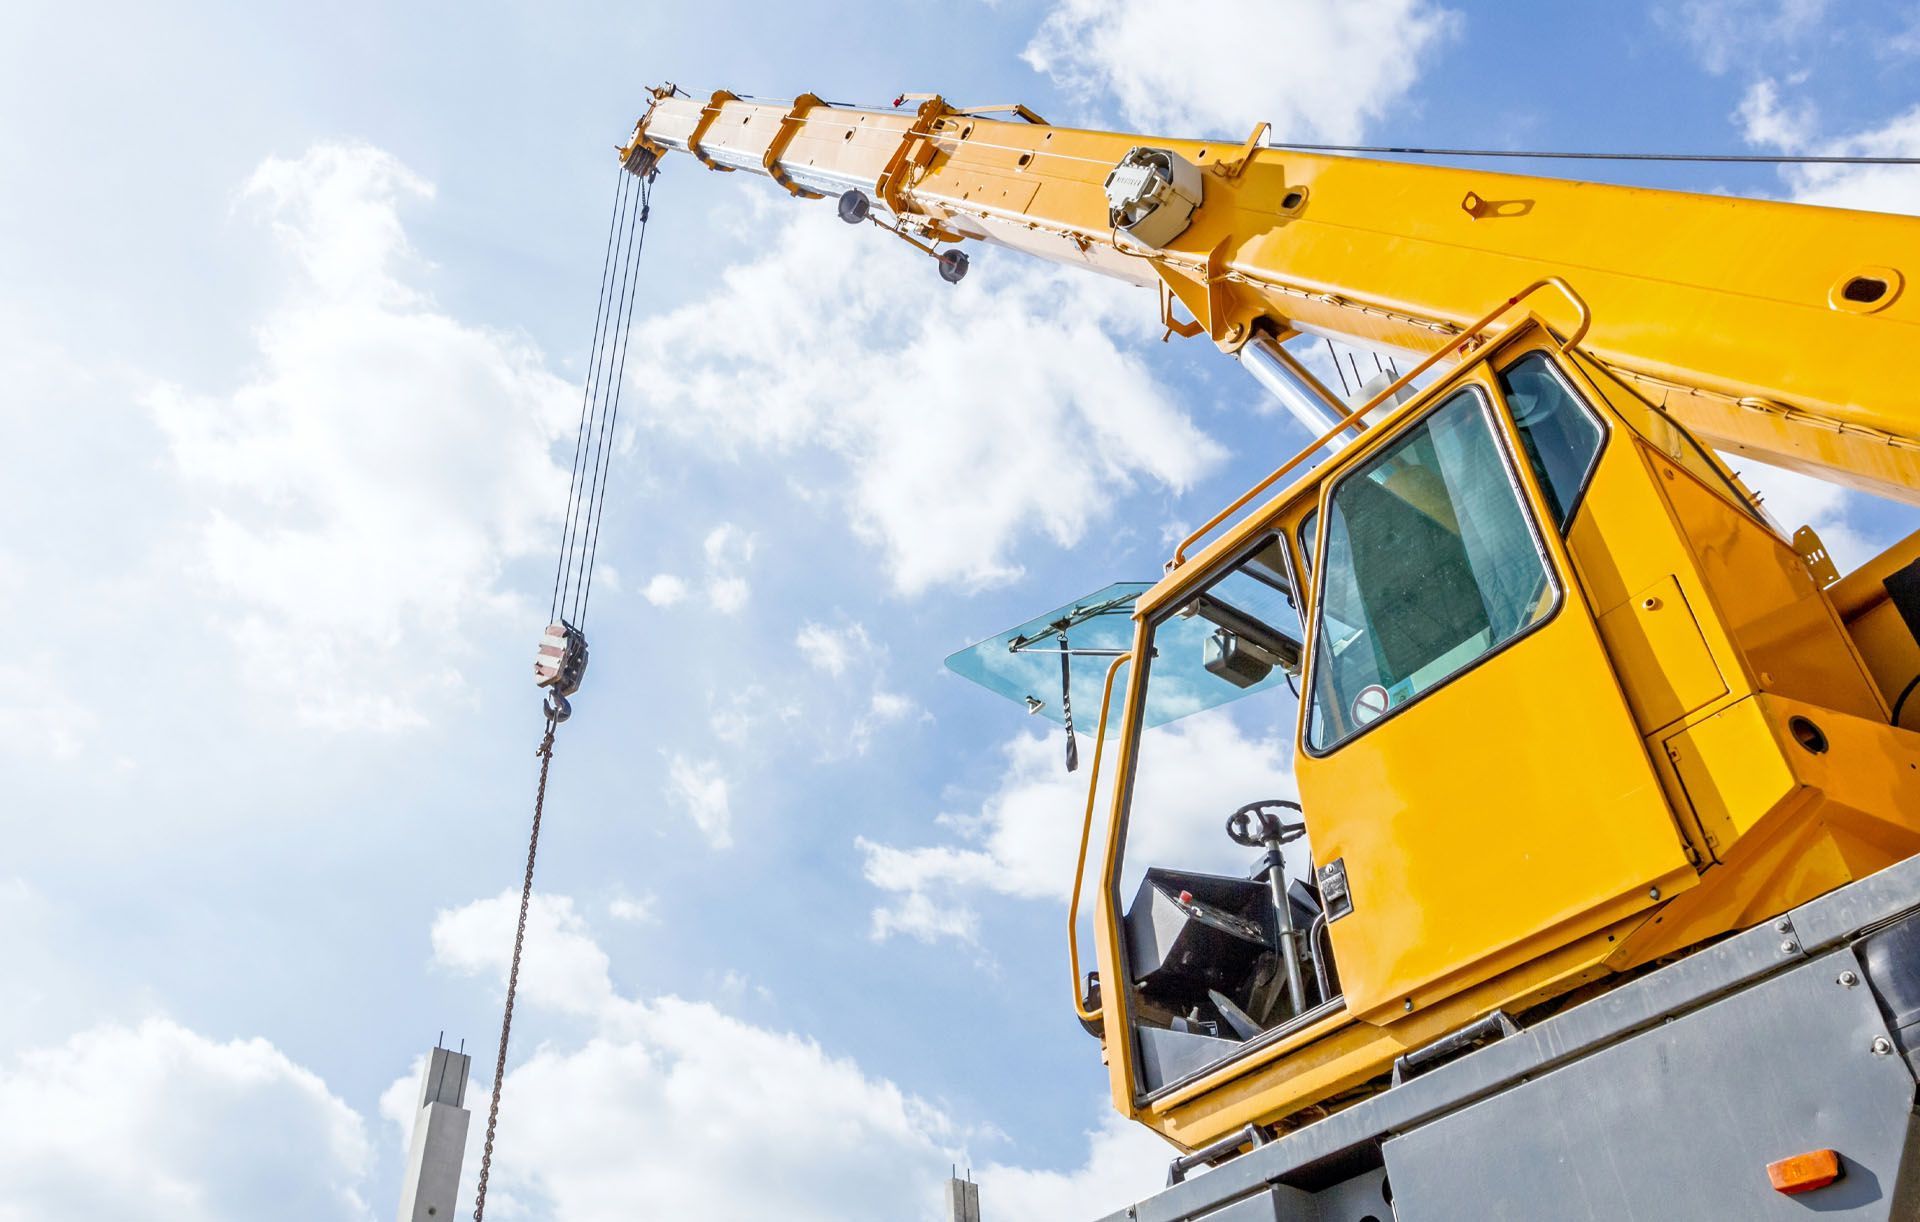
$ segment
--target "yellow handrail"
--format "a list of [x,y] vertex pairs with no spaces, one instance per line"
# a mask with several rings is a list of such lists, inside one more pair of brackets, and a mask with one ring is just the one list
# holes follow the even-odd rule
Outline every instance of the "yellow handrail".
[[1348,415],[1182,540],[1173,555],[1171,568],[1185,563],[1187,550],[1301,463],[1443,358],[1464,347],[1509,309],[1542,288],[1551,286],[1559,290],[1574,306],[1579,316],[1579,324],[1572,335],[1558,344],[1562,352],[1578,344],[1586,335],[1593,319],[1586,302],[1561,278],[1556,276],[1536,281],[1481,318]]
[[1120,668],[1131,660],[1130,654],[1113,659],[1106,675],[1088,783],[1088,794],[1069,909],[1068,924],[1070,964],[1075,1012],[1087,1023],[1099,1022],[1104,1009],[1088,1011],[1082,1003],[1080,960],[1077,941],[1077,912],[1083,885],[1084,871],[1096,799],[1110,700],[1116,676]]

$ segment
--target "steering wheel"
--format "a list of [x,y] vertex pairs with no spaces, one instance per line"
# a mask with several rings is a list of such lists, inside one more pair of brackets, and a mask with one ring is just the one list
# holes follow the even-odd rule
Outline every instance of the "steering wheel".
[[1302,837],[1306,831],[1304,821],[1288,823],[1283,821],[1279,811],[1287,810],[1304,815],[1300,804],[1286,800],[1262,800],[1245,805],[1234,812],[1226,822],[1227,835],[1237,844],[1251,848],[1262,848],[1274,844],[1290,843]]

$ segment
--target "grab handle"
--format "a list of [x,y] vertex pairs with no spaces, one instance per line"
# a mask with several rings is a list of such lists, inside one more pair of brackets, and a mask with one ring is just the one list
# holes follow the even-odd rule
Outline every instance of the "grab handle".
[[1090,772],[1088,779],[1086,804],[1068,915],[1069,954],[1075,1012],[1083,1023],[1094,1024],[1100,1022],[1104,1007],[1088,1011],[1082,999],[1080,959],[1077,935],[1077,916],[1096,800],[1110,701],[1116,676],[1122,666],[1131,660],[1130,655],[1121,655],[1111,663],[1106,674]]

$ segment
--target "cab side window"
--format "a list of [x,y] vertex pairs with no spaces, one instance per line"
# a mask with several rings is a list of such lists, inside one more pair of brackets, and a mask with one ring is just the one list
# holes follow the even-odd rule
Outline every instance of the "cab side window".
[[1577,398],[1544,352],[1533,352],[1508,367],[1499,374],[1500,387],[1554,523],[1563,534],[1572,517],[1604,441],[1604,432],[1598,417]]

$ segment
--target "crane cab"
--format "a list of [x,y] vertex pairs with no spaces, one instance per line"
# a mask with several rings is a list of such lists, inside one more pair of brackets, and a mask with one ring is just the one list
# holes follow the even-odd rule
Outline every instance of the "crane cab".
[[1098,968],[1078,1004],[1103,1037],[1116,1107],[1191,1150],[1254,1124],[1284,1130],[1414,1073],[1435,1042],[1469,1029],[1494,1034],[1656,961],[1920,852],[1920,738],[1888,726],[1888,701],[1820,582],[1717,457],[1534,318],[1513,327],[1238,523],[1132,603],[1133,643],[1120,660],[1099,733],[1109,736],[1107,830],[1093,906]]

